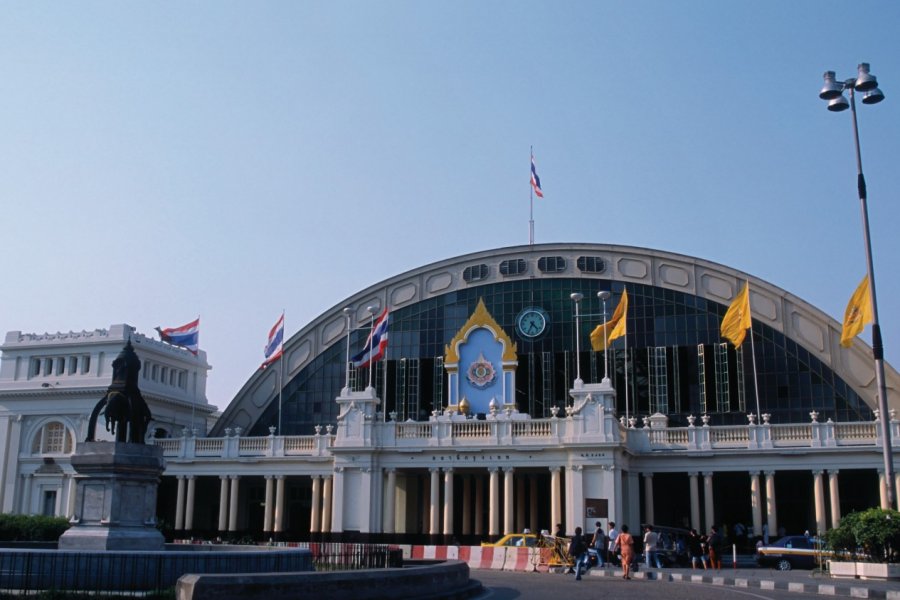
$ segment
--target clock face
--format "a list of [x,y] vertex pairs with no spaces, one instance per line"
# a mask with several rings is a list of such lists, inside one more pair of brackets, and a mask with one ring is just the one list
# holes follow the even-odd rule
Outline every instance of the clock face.
[[518,316],[516,322],[518,333],[523,337],[531,339],[540,336],[546,329],[548,322],[547,314],[541,309],[537,308],[526,308]]

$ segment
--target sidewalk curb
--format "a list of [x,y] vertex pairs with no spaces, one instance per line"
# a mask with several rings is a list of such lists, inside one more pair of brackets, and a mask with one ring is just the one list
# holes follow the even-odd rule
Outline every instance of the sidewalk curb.
[[[743,588],[754,588],[764,590],[778,590],[801,593],[858,598],[868,598],[880,600],[900,600],[900,589],[887,591],[869,588],[863,585],[854,585],[850,583],[810,583],[779,581],[772,579],[754,579],[743,577],[736,577],[687,574],[653,570],[642,570],[631,573],[632,578],[650,581],[688,583]],[[594,568],[583,575],[595,577],[621,577],[623,572],[619,570],[600,569]]]

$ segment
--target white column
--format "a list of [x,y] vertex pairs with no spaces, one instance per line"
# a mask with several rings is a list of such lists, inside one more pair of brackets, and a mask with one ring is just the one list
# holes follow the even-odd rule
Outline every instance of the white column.
[[775,490],[775,471],[765,471],[767,527],[771,541],[777,539],[777,512]]
[[825,533],[826,529],[825,499],[823,474],[823,470],[816,470],[812,472],[813,478],[815,515],[816,523],[816,535],[821,535]]
[[705,530],[708,532],[715,524],[714,502],[713,493],[713,472],[703,472],[704,482],[705,524]]
[[463,482],[462,499],[462,535],[470,535],[472,531],[472,477],[469,475],[462,475]]
[[889,509],[891,508],[888,503],[887,492],[887,480],[884,471],[878,471],[879,479],[880,506],[883,509]]
[[331,494],[329,527],[328,531],[335,532],[344,532],[344,513],[346,505],[344,497],[345,467],[337,467],[333,472],[331,479]]
[[22,475],[23,484],[22,497],[22,509],[20,513],[28,515],[36,513],[32,508],[32,504],[31,500],[32,496],[33,474],[29,473]]
[[[555,534],[555,528],[557,524],[562,524],[561,501],[561,490],[560,485],[561,477],[560,475],[561,467],[550,467],[551,479],[551,528],[551,532]],[[565,527],[562,529],[565,531]]]
[[759,471],[750,472],[751,505],[753,534],[756,536],[762,536],[762,501],[760,484]]
[[176,507],[176,511],[174,528],[176,531],[180,531],[184,530],[184,511],[185,489],[185,479],[183,475],[176,476],[177,482]]
[[196,479],[194,475],[189,475],[187,478],[187,488],[185,512],[184,525],[186,531],[192,531],[195,507],[196,483]]
[[644,480],[645,502],[645,522],[649,524],[655,524],[653,488],[653,473],[643,473]]
[[483,518],[484,512],[483,508],[484,504],[484,479],[482,474],[478,474],[475,479],[475,515],[474,513],[473,531],[474,535],[479,536],[483,534]]
[[896,510],[900,511],[900,490],[900,476],[900,472],[895,472],[895,482],[894,489],[896,505]]
[[831,524],[832,528],[836,528],[840,525],[841,515],[839,489],[838,470],[829,470],[829,490],[831,510]]
[[318,475],[312,475],[312,492],[310,528],[312,533],[318,533],[322,531],[322,527],[321,522],[323,513],[322,510],[322,476]]
[[274,530],[277,534],[283,531],[284,519],[284,506],[285,484],[285,475],[278,475],[276,478],[276,494],[274,522]]
[[238,505],[240,476],[231,476],[229,511],[229,516],[228,531],[237,531]]
[[514,520],[514,469],[510,467],[504,468],[504,512],[504,533],[508,533],[513,532],[515,527]]
[[332,510],[333,492],[334,480],[333,475],[324,477],[323,488],[322,524],[321,524],[323,533],[332,531]]
[[499,492],[499,467],[492,467],[488,469],[490,475],[489,492],[489,529],[488,534],[492,536],[500,535],[500,524],[499,519],[500,511]]
[[691,527],[700,532],[702,527],[700,519],[699,486],[698,478],[699,474],[698,472],[689,472],[689,479],[690,504],[691,516]]
[[525,505],[526,498],[525,489],[525,477],[523,474],[515,479],[515,499],[516,513],[515,517],[516,523],[515,531],[522,532],[526,526]]
[[429,534],[435,535],[440,533],[440,469],[436,468],[430,468],[430,493],[429,512],[430,516],[429,525]]
[[387,477],[385,506],[384,517],[384,532],[391,534],[396,533],[396,491],[397,487],[396,478],[396,469],[390,467],[387,471]]
[[273,512],[274,490],[274,480],[272,475],[265,475],[265,498],[263,522],[263,532],[271,532],[273,528]]
[[529,477],[529,491],[530,495],[529,510],[529,522],[530,526],[535,533],[539,532],[541,528],[538,519],[538,501],[537,476],[532,473]]
[[444,516],[443,533],[448,536],[453,534],[454,522],[453,516],[454,504],[453,468],[448,468],[444,470]]
[[227,528],[228,506],[228,500],[229,480],[228,476],[220,476],[220,488],[219,513],[218,530],[223,533]]

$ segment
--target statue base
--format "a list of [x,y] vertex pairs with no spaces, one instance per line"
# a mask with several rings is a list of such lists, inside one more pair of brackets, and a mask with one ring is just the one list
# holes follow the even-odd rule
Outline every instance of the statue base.
[[86,442],[80,444],[70,462],[76,471],[75,513],[71,520],[73,525],[59,539],[58,549],[63,550],[163,550],[165,539],[156,527],[157,487],[166,463],[161,448],[142,444],[115,442]]

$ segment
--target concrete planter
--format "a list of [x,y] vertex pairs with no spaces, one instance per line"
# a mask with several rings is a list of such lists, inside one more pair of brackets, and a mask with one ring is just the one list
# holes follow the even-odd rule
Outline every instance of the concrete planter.
[[873,563],[863,562],[845,562],[829,561],[829,571],[832,577],[839,578],[858,578],[866,580],[900,580],[900,564]]

